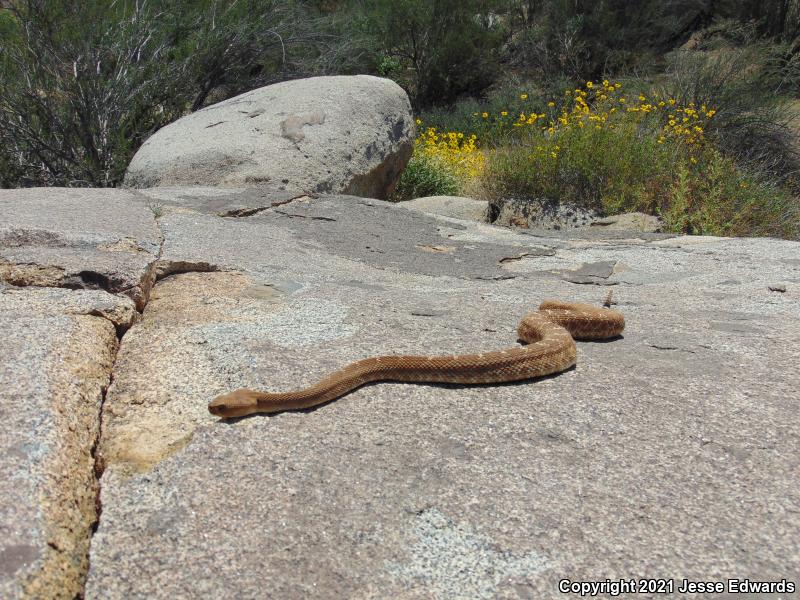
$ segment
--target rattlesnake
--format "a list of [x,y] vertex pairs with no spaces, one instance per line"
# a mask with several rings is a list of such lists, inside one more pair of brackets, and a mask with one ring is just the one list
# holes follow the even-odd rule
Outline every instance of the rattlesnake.
[[482,384],[523,380],[558,373],[574,365],[576,360],[575,339],[589,340],[610,338],[620,335],[624,328],[624,316],[617,311],[599,308],[586,304],[547,300],[539,306],[539,311],[526,314],[518,328],[518,339],[528,345],[503,350],[471,355],[431,356],[392,355],[367,358],[350,364],[328,376],[313,386],[294,392],[272,393],[241,389],[214,398],[209,405],[209,412],[224,418],[238,417],[256,413],[267,413],[308,408],[333,400],[369,382],[385,380],[407,382],[437,382],[467,384]]

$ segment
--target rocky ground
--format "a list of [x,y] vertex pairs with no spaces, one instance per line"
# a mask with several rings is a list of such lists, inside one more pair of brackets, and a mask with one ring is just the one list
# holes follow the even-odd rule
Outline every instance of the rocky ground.
[[[797,358],[800,353],[800,244],[778,240],[685,237],[591,227],[560,231],[514,230],[364,198],[308,195],[288,189],[176,188],[147,190],[0,190],[0,365],[0,406],[5,424],[0,440],[0,597],[118,598],[558,598],[558,582],[646,577],[799,581],[800,473]],[[276,391],[298,388],[357,358],[389,353],[465,353],[512,346],[517,320],[548,297],[602,304],[609,296],[628,321],[624,337],[607,343],[579,343],[577,368],[543,380],[496,386],[373,384],[314,410],[223,422],[206,411],[209,399],[240,386]]]

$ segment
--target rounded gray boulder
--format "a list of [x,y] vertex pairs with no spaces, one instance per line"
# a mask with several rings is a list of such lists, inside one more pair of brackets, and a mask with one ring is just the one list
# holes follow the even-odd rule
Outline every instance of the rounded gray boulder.
[[368,75],[318,77],[284,82],[257,89],[202,109],[162,128],[147,140],[132,159],[125,176],[125,186],[148,187],[173,185],[236,186],[268,182],[310,192],[341,193],[385,199],[394,187],[412,152],[415,127],[407,94],[393,81]]

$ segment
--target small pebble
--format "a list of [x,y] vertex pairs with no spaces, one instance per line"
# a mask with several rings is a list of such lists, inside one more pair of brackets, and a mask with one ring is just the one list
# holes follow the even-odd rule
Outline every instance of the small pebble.
[[767,288],[771,291],[779,292],[783,293],[786,292],[786,286],[783,284],[770,284]]

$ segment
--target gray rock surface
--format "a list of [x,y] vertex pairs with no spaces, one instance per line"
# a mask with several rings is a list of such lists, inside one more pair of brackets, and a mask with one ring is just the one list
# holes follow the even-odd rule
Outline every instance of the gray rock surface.
[[[201,201],[185,197],[182,209],[161,218],[166,262],[212,264],[218,272],[176,275],[159,282],[141,323],[125,337],[104,423],[103,518],[94,538],[88,597],[199,595],[223,589],[245,596],[258,595],[267,584],[274,597],[556,598],[559,578],[616,577],[655,572],[702,578],[786,576],[796,565],[798,455],[788,450],[798,430],[793,375],[772,365],[787,364],[796,349],[798,295],[769,295],[766,284],[797,269],[790,261],[799,245],[771,240],[734,240],[586,230],[568,237],[530,230],[522,234],[482,224],[425,216],[380,202],[347,197],[304,198],[242,218],[220,218]],[[223,423],[204,413],[205,401],[239,385],[274,390],[297,388],[350,361],[375,353],[453,353],[509,345],[518,318],[545,296],[565,297],[600,303],[605,297],[604,281],[615,282],[614,298],[629,320],[625,338],[606,344],[581,344],[577,369],[534,383],[488,387],[374,384],[317,410]],[[598,280],[575,286],[568,276]]]
[[[700,238],[606,229],[513,230],[351,196],[311,196],[275,189],[144,189],[132,202],[157,206],[160,233],[159,276],[140,320],[123,335],[103,410],[98,455],[102,511],[91,545],[86,598],[272,597],[277,598],[559,598],[558,581],[656,576],[710,580],[730,578],[798,579],[800,527],[800,419],[797,408],[800,295],[800,243],[763,239]],[[357,358],[388,353],[450,354],[513,346],[518,319],[548,296],[616,306],[628,319],[624,337],[607,343],[579,343],[577,368],[550,378],[500,386],[372,384],[315,410],[223,422],[208,414],[206,404],[213,396],[241,386],[270,390],[296,389]],[[30,348],[60,347],[61,341],[31,337]],[[19,435],[38,436],[30,424],[14,422]],[[36,367],[26,367],[22,380],[38,383]],[[785,294],[768,291],[776,281],[789,282]],[[10,561],[24,562],[24,550],[11,549]]]
[[364,75],[309,78],[284,82],[254,90],[195,112],[159,130],[144,143],[131,161],[125,176],[126,185],[137,187],[184,185],[213,186],[253,186],[268,182],[310,192],[329,192],[383,198],[390,194],[412,151],[414,128],[409,101],[404,91],[391,80]]
[[4,598],[74,598],[82,590],[88,566],[88,549],[92,528],[97,518],[95,503],[99,489],[95,475],[93,451],[99,429],[100,404],[110,376],[117,345],[116,329],[131,326],[136,314],[132,301],[100,291],[79,291],[4,287],[0,292],[0,408],[3,421],[0,439],[0,596]]
[[399,203],[399,206],[425,213],[480,222],[488,222],[489,214],[489,205],[488,201],[456,196],[428,196]]
[[71,288],[100,289],[129,296],[142,309],[153,281],[153,267],[162,241],[151,210],[134,192],[112,189],[31,188],[15,190],[0,190],[0,214],[4,215],[0,227],[0,280],[19,286],[54,286]]

